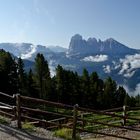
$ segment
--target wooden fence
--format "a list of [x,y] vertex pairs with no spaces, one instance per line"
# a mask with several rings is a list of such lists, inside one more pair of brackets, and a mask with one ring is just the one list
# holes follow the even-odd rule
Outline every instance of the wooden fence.
[[[140,110],[140,108],[139,107],[135,108],[130,108],[126,106],[125,106],[118,108],[108,110],[100,111],[95,110],[87,108],[83,108],[76,105],[73,106],[60,103],[53,102],[41,99],[34,98],[25,96],[21,96],[20,94],[16,94],[12,96],[4,93],[0,92],[0,96],[4,96],[6,98],[10,98],[10,100],[13,100],[14,104],[11,105],[3,102],[0,102],[0,113],[1,115],[5,115],[13,119],[17,120],[17,127],[21,129],[22,127],[22,123],[24,120],[28,120],[39,124],[44,127],[49,129],[52,128],[57,127],[61,128],[64,127],[71,128],[72,130],[72,139],[76,140],[76,134],[78,131],[81,132],[85,132],[97,134],[107,136],[125,139],[128,140],[135,140],[134,138],[130,138],[113,134],[105,133],[98,131],[86,129],[86,124],[90,122],[93,126],[96,125],[100,125],[105,126],[122,129],[140,132],[140,129],[129,126],[126,125],[127,121],[130,120],[140,121],[140,118],[136,118],[134,117],[128,116],[128,110]],[[102,118],[102,120],[107,118],[108,116],[111,119],[115,118],[119,118],[118,121],[123,122],[119,124],[121,125],[114,125],[113,123],[105,122],[102,121],[97,118],[98,119],[90,119],[84,116],[89,115],[93,115],[96,114],[107,116],[104,118]],[[116,114],[117,111],[122,111],[122,114]],[[49,119],[47,117],[51,116]]]

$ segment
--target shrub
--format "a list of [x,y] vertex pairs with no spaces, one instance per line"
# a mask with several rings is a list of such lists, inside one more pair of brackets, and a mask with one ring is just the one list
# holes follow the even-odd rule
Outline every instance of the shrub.
[[0,116],[0,124],[7,124],[8,122],[4,117]]
[[35,126],[32,124],[28,122],[26,122],[22,124],[22,128],[26,130],[31,132],[35,131]]
[[[72,140],[72,130],[67,128],[61,128],[63,129],[56,130],[54,133],[54,135],[58,137],[63,138],[66,140]],[[78,134],[76,137],[76,140],[81,140],[80,136]]]

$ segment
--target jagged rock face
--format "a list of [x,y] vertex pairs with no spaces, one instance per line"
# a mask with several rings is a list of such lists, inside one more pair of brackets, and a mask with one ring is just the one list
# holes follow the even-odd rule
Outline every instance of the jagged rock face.
[[84,53],[85,49],[86,51],[87,42],[84,40],[83,40],[81,35],[77,34],[75,35],[71,38],[71,40],[69,46],[68,54],[69,54],[73,55],[79,53],[77,54],[81,53],[80,54]]
[[104,41],[99,40],[98,42],[96,38],[89,38],[88,40],[84,40],[81,35],[77,34],[75,35],[71,38],[71,39],[69,47],[67,54],[70,56],[78,55],[83,54],[91,54],[89,53],[96,54],[100,53],[105,54],[125,54],[129,53],[130,54],[137,53],[137,50],[129,48],[126,46],[122,44],[111,38]]

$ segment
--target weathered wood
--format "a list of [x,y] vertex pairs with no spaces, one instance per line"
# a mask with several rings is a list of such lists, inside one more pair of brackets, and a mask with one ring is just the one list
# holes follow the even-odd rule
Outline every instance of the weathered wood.
[[5,93],[1,92],[0,91],[0,95],[2,95],[13,99],[14,97]]
[[63,118],[53,119],[54,120],[49,120],[49,122],[53,122],[66,120],[66,118],[64,116]]
[[6,116],[14,118],[16,116],[12,114],[4,111],[0,110],[0,114],[2,114]]
[[87,108],[79,107],[78,108],[79,111],[92,112],[95,114],[107,115],[108,116],[114,117],[118,117],[123,119],[124,117],[122,115],[118,115],[113,112],[109,112],[99,111]]
[[137,131],[140,132],[140,129],[136,128],[129,127],[125,126],[120,126],[106,123],[92,120],[86,119],[77,119],[83,121],[90,123],[100,124],[104,126],[107,126],[117,128],[129,130],[133,131]]
[[77,119],[77,115],[78,109],[77,111],[78,105],[77,103],[75,106],[74,104],[73,113],[73,125],[72,138],[74,140],[76,140],[76,131]]
[[102,111],[104,112],[114,112],[123,110],[123,107],[119,107],[118,108],[108,109]]
[[140,110],[140,107],[129,107],[129,110]]
[[39,119],[27,116],[23,115],[21,117],[28,120],[33,121],[38,121],[47,125],[55,125],[59,127],[59,124],[54,122],[47,121],[42,119]]
[[2,102],[0,102],[0,105],[5,106],[11,108],[12,108],[14,107],[10,105]]
[[126,116],[127,118],[126,113],[126,106],[124,104],[123,109],[123,126],[127,125],[126,124]]
[[16,111],[17,121],[17,125],[20,130],[22,126],[21,125],[21,101],[20,94],[17,94],[16,97]]
[[41,99],[34,98],[25,96],[21,96],[21,97],[23,100],[27,100],[32,101],[36,103],[39,102],[37,103],[41,103],[54,106],[59,107],[61,107],[67,109],[73,109],[73,106],[68,105],[60,103],[53,102]]
[[22,112],[24,110],[31,112],[33,112],[41,114],[47,114],[48,116],[48,114],[56,116],[61,116],[69,118],[74,118],[71,116],[60,113],[53,112],[45,111],[38,109],[34,109],[25,107],[21,107]]
[[12,110],[12,108],[5,106],[0,106],[0,109],[8,110]]

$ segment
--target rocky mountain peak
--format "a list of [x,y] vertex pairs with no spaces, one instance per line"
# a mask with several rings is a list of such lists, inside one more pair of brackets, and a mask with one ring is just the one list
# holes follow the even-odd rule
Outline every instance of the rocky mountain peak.
[[79,34],[74,34],[76,35],[72,36],[71,41],[76,40],[82,40],[82,36]]
[[81,35],[77,34],[75,35],[71,38],[71,39],[69,47],[67,54],[71,55],[70,56],[85,54],[83,55],[90,54],[96,54],[100,53],[105,54],[123,54],[132,53],[136,53],[137,51],[128,47],[124,45],[112,38],[106,39],[105,41],[101,41],[100,38],[98,42],[96,38],[88,38],[88,40],[84,40]]

